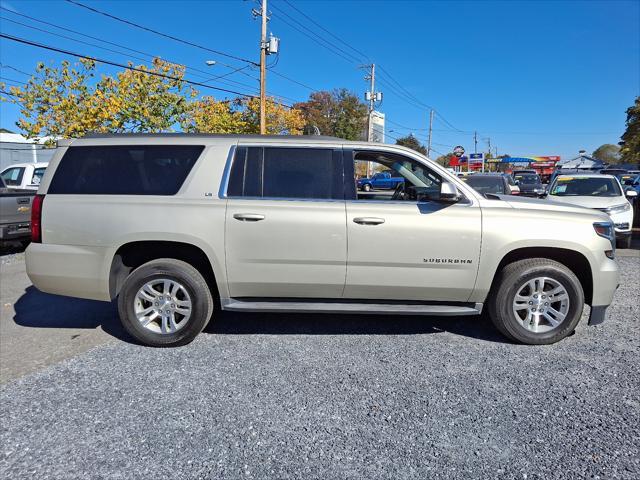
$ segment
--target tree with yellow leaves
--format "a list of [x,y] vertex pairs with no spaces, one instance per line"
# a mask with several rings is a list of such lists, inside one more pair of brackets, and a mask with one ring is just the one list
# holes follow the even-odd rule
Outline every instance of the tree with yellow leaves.
[[22,117],[16,124],[29,138],[48,136],[68,138],[81,136],[88,132],[154,132],[169,131],[177,124],[187,108],[188,98],[197,94],[183,81],[184,67],[154,59],[151,67],[137,66],[117,73],[115,77],[103,76],[99,81],[94,82],[96,63],[90,60],[82,59],[73,66],[67,61],[63,61],[60,68],[51,67],[41,63],[37,65],[35,75],[31,77],[24,87],[11,87],[8,100],[20,104]]

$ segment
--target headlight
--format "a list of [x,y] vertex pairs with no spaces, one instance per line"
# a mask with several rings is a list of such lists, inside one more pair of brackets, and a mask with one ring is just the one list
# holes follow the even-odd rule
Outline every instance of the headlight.
[[618,205],[610,207],[605,210],[607,214],[615,214],[624,212],[628,211],[632,208],[631,207],[630,203],[626,202],[625,204]]
[[596,234],[607,239],[611,242],[613,251],[615,251],[615,232],[613,224],[610,222],[597,222],[593,224]]

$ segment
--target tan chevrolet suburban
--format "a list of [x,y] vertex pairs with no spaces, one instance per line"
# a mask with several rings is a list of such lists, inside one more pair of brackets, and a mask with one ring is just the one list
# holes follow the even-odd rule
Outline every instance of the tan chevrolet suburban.
[[[540,200],[478,193],[445,169],[416,152],[399,146],[354,142],[325,137],[250,136],[147,134],[92,136],[60,142],[33,202],[32,241],[26,252],[27,273],[35,286],[44,292],[107,301],[117,299],[121,320],[129,333],[148,346],[174,346],[189,343],[207,324],[217,309],[237,311],[357,313],[417,315],[479,315],[484,310],[506,337],[526,344],[550,344],[572,333],[581,317],[585,303],[591,306],[589,324],[602,323],[619,281],[613,226],[606,214],[583,208]],[[357,191],[355,175],[367,168],[376,172],[389,172],[406,180],[392,190]]]

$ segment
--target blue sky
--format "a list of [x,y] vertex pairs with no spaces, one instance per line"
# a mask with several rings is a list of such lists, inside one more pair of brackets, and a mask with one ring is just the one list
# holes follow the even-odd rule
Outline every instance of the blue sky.
[[[603,143],[617,143],[624,129],[625,110],[640,93],[640,1],[442,1],[438,2],[289,0],[302,12],[384,69],[379,86],[385,97],[379,109],[387,115],[387,135],[398,136],[412,132],[425,141],[429,110],[403,98],[398,83],[423,104],[435,107],[442,116],[436,117],[433,140],[436,151],[450,151],[450,145],[460,144],[473,152],[473,131],[477,129],[480,149],[488,136],[499,151],[513,156],[542,155],[574,156],[582,147],[590,152]],[[251,17],[252,1],[107,1],[79,0],[85,4],[184,39],[244,58],[258,59],[259,22]],[[221,63],[237,68],[246,64],[121,24],[61,0],[39,1],[0,0],[0,16],[93,43],[99,43],[13,14],[8,9],[59,25],[220,75],[232,71]],[[281,53],[274,70],[316,90],[346,87],[361,96],[367,87],[358,65],[366,58],[345,60],[291,27],[316,33],[355,57],[362,57],[312,23],[283,0],[270,0],[271,21],[268,29],[281,39]],[[65,56],[4,40],[0,44],[1,76],[22,82],[28,77],[5,66],[31,72],[38,61],[59,63]],[[1,32],[66,49],[124,63],[132,58],[37,31],[0,19]],[[306,100],[311,90],[270,73],[267,92],[298,100]],[[257,72],[248,68],[223,79],[243,84],[212,84],[246,93],[257,87]],[[19,113],[15,105],[0,104],[0,126],[13,130]],[[100,70],[111,74],[115,68],[101,65]],[[209,68],[204,62],[212,58],[219,63]],[[206,91],[221,99],[226,94]]]

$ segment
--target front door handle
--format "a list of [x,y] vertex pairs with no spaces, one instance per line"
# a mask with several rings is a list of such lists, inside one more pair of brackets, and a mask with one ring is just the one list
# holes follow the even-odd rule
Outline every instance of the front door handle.
[[352,220],[356,223],[363,225],[379,225],[384,223],[386,219],[375,217],[357,217]]
[[233,214],[233,218],[239,220],[239,221],[256,222],[265,219],[265,215],[261,214],[245,213],[235,213],[237,214]]

